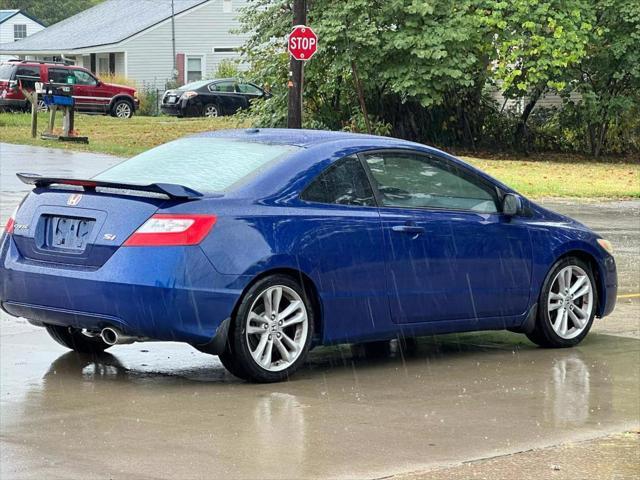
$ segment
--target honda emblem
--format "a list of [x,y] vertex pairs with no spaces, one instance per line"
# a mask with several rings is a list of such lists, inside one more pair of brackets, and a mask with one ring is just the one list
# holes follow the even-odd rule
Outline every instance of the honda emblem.
[[82,194],[73,194],[71,195],[70,195],[67,201],[67,205],[72,206],[76,206],[80,201],[82,197]]

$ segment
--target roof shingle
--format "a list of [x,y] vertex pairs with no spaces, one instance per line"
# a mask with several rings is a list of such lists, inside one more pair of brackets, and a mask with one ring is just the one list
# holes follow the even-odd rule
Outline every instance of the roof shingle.
[[[166,19],[171,17],[171,0],[107,0],[95,6],[66,19],[20,41],[0,45],[0,51],[65,52],[90,47],[113,44],[117,43]],[[174,0],[175,15],[210,0]]]

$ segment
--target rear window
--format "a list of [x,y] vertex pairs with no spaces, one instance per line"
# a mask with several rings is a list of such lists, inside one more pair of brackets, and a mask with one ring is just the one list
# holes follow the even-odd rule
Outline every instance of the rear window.
[[212,82],[210,81],[212,80],[199,80],[201,81],[197,81],[189,83],[178,88],[178,90],[196,90]]
[[179,184],[203,192],[218,192],[226,190],[246,177],[262,169],[269,163],[282,158],[296,151],[299,147],[235,141],[227,139],[197,137],[176,140],[152,149],[123,162],[96,176],[95,180],[132,183],[136,184],[165,183]]
[[9,64],[0,64],[0,80],[8,81],[11,80],[15,69],[15,65]]

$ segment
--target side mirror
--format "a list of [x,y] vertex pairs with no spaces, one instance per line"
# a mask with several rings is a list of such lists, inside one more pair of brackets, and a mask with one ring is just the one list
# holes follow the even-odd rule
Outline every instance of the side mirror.
[[521,214],[523,210],[522,198],[518,195],[510,193],[506,193],[503,197],[502,204],[502,214],[509,216],[513,216]]

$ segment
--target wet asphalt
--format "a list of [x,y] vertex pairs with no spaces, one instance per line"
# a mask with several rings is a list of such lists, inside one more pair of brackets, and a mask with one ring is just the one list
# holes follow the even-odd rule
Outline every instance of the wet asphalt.
[[[226,372],[217,359],[176,343],[149,343],[112,347],[106,355],[93,358],[70,353],[52,341],[43,330],[3,314],[0,321],[0,478],[27,478],[377,478],[598,437],[639,427],[640,423],[640,302],[629,296],[640,291],[640,201],[621,202],[545,201],[543,205],[582,221],[615,243],[622,297],[614,314],[596,323],[590,336],[577,348],[562,350],[537,349],[521,335],[505,332],[459,334],[420,339],[417,350],[408,353],[395,348],[390,356],[371,360],[348,346],[314,349],[306,366],[289,382],[273,385],[247,385]],[[0,144],[0,216],[3,223],[28,188],[14,177],[18,171],[88,177],[120,161],[117,157]],[[638,456],[624,461],[639,463]]]

